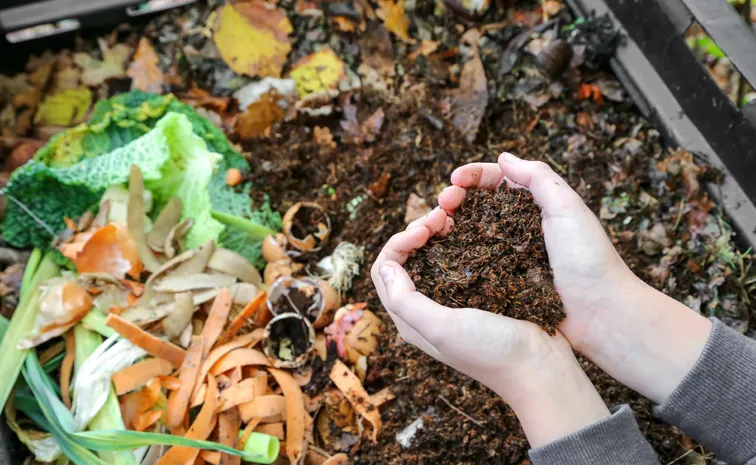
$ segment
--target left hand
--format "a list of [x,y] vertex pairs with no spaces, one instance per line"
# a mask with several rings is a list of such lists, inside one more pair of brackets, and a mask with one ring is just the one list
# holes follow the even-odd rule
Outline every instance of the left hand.
[[[608,410],[579,366],[566,339],[559,333],[552,337],[535,324],[471,308],[453,309],[440,305],[416,291],[413,281],[402,267],[411,252],[425,245],[431,236],[447,234],[453,226],[452,219],[440,208],[407,226],[407,230],[392,237],[383,249],[372,268],[371,275],[381,300],[403,338],[436,359],[472,377],[492,389],[511,405],[520,419],[533,446],[541,445],[608,416]],[[550,423],[543,426],[544,418]]]

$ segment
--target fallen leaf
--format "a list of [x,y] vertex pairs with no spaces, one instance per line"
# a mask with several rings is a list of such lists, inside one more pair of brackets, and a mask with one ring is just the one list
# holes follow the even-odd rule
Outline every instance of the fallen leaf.
[[415,220],[420,218],[432,211],[431,207],[427,205],[426,201],[414,193],[411,193],[406,203],[405,224],[408,224]]
[[49,50],[39,57],[33,56],[29,59],[26,65],[26,70],[28,74],[28,80],[34,87],[42,89],[46,86],[48,82],[56,63],[56,56]]
[[72,55],[69,50],[65,50],[60,53],[57,61],[55,74],[53,80],[53,90],[66,90],[79,88],[82,73],[80,69],[76,67]]
[[125,66],[132,53],[132,48],[124,44],[117,44],[110,49],[105,42],[101,40],[100,45],[102,52],[103,60],[98,60],[85,53],[75,53],[73,56],[74,63],[82,69],[81,82],[88,86],[96,86],[101,84],[108,79],[127,76]]
[[473,29],[463,35],[462,40],[470,44],[472,48],[472,57],[463,65],[458,88],[452,92],[451,107],[452,122],[455,127],[469,142],[473,142],[476,137],[487,106],[489,97],[486,74],[478,52],[477,41],[481,34]]
[[207,108],[216,112],[223,113],[229,110],[230,97],[218,97],[214,96],[205,90],[197,87],[193,87],[188,90],[188,92],[180,97],[181,101],[189,104],[197,108]]
[[259,0],[242,0],[223,6],[218,14],[214,29],[213,39],[222,58],[234,72],[253,77],[280,77],[281,71],[291,49],[290,41],[288,36],[293,30],[292,26],[283,10]]
[[4,171],[10,173],[12,172],[33,158],[34,154],[44,145],[43,141],[32,140],[30,141],[24,142],[16,147],[6,159],[4,165]]
[[275,123],[282,120],[285,115],[285,111],[277,104],[280,97],[274,90],[262,96],[260,100],[250,105],[246,111],[237,115],[234,125],[235,130],[242,140],[249,140],[264,135],[267,130]]
[[342,139],[345,143],[350,143],[360,145],[366,142],[372,142],[376,140],[376,136],[380,133],[384,118],[384,112],[382,108],[377,110],[361,124],[357,120],[357,110],[356,106],[350,103],[344,103],[343,110],[345,118],[340,123],[344,131]]
[[343,16],[335,16],[331,18],[332,23],[335,24],[337,30],[344,32],[355,32],[357,25],[347,18]]
[[137,89],[145,92],[162,93],[163,87],[165,83],[165,77],[159,66],[159,58],[147,37],[141,37],[138,47],[127,72],[127,76],[132,78],[131,90]]
[[422,40],[419,46],[412,52],[408,56],[408,60],[415,61],[420,55],[426,57],[433,53],[439,48],[440,42],[436,41],[426,40]]
[[343,62],[331,49],[326,47],[317,52],[311,54],[302,58],[293,65],[289,77],[295,81],[298,94],[301,98],[311,95],[323,93],[337,88],[340,81],[345,78],[345,67]]
[[393,33],[400,39],[406,43],[412,44],[417,43],[415,39],[411,37],[408,30],[411,24],[411,20],[405,15],[405,9],[404,0],[378,0],[380,8],[379,13],[384,21],[384,24],[387,30]]
[[92,103],[93,96],[91,91],[86,87],[81,87],[76,89],[64,90],[58,91],[45,97],[44,101],[40,104],[34,119],[34,123],[38,125],[49,126],[63,126],[67,127],[72,126],[82,121],[86,115]]

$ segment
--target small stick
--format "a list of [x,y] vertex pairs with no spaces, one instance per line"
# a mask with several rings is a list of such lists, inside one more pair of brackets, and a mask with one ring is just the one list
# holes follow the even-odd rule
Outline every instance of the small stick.
[[484,427],[484,425],[467,414],[455,406],[448,400],[443,396],[439,394],[438,396],[445,404],[458,413],[463,416],[477,425],[481,427]]
[[682,455],[667,463],[666,465],[671,465],[678,462],[679,461],[694,452],[694,449],[691,449]]

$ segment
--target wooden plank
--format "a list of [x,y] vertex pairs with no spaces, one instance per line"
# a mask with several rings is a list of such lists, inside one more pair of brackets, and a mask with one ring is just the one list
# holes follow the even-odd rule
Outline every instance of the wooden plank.
[[94,15],[98,13],[121,9],[125,14],[125,8],[142,2],[142,0],[46,0],[48,1],[34,2],[29,4],[1,10],[0,15],[0,30],[10,31],[71,18],[77,19],[81,17]]
[[733,7],[725,0],[683,0],[683,2],[705,30],[726,54],[732,63],[750,84],[756,87],[756,34],[745,22]]

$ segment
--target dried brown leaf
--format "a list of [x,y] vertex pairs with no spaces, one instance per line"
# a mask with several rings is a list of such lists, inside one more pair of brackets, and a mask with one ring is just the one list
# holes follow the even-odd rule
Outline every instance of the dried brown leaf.
[[131,90],[137,89],[145,92],[162,93],[163,87],[165,83],[165,77],[159,66],[159,58],[150,42],[146,37],[141,37],[137,50],[127,71],[127,75],[132,79]]

